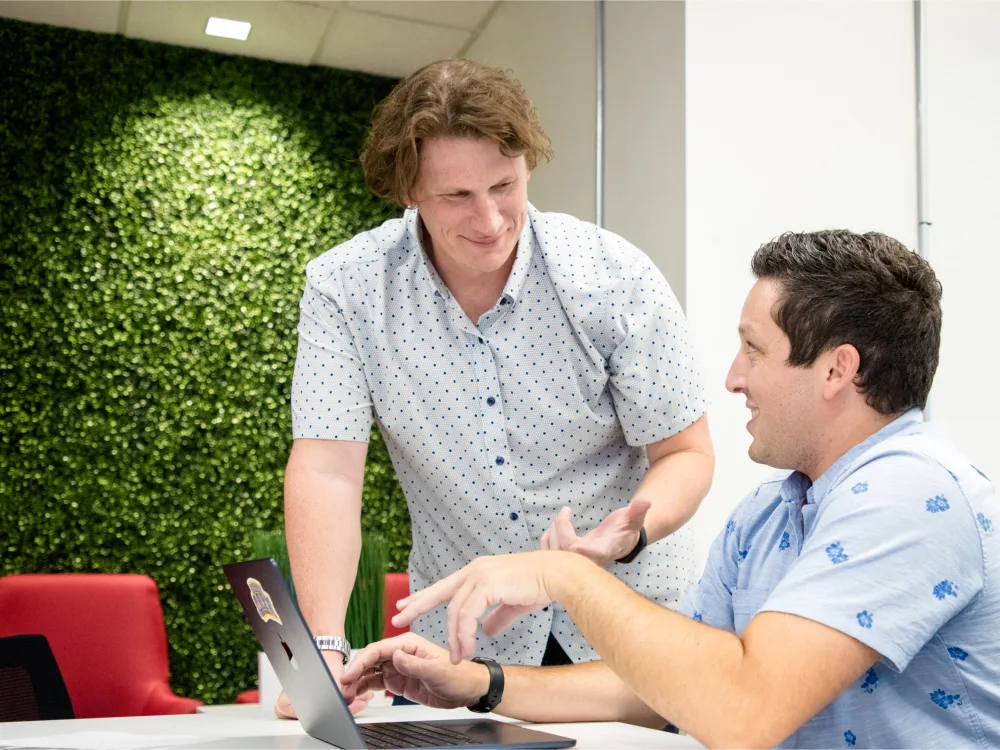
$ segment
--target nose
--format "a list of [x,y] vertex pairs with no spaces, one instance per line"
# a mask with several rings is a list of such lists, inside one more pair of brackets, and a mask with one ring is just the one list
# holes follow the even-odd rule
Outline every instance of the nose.
[[491,238],[497,235],[503,225],[503,218],[496,201],[492,196],[487,195],[477,199],[474,204],[474,229],[483,236]]
[[742,354],[738,352],[733,361],[727,374],[725,385],[728,391],[735,394],[746,392],[746,377],[745,370],[741,364]]

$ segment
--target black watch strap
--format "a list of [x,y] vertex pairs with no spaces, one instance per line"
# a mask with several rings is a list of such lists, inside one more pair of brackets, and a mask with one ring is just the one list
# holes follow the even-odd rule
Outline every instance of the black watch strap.
[[504,688],[504,675],[501,666],[494,660],[481,657],[475,657],[470,661],[485,665],[489,671],[490,679],[487,693],[480,698],[478,702],[468,707],[470,711],[481,713],[488,713],[494,710],[501,701]]
[[625,556],[616,560],[617,563],[623,563],[625,564],[633,562],[638,555],[647,547],[647,536],[645,528],[641,527],[639,534],[639,538],[634,548]]

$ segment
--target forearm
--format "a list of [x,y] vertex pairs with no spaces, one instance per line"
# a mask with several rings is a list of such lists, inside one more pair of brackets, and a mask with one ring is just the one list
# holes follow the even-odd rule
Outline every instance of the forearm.
[[647,600],[603,570],[576,556],[567,556],[560,561],[551,594],[563,604],[583,634],[628,688],[653,710],[709,746],[739,746],[754,743],[761,719],[766,719],[768,698],[755,687],[751,668],[747,670],[743,642],[734,634],[706,626]]
[[714,454],[695,450],[685,450],[665,456],[654,462],[634,494],[635,498],[647,498],[652,504],[644,523],[648,541],[652,543],[673,533],[680,528],[694,515],[710,488],[714,469]]
[[658,728],[667,722],[639,699],[605,663],[598,661],[565,666],[539,667],[504,666],[505,686],[503,699],[495,711],[502,715],[527,721],[547,723],[613,721],[623,722]]
[[363,474],[363,456],[361,473],[322,471],[305,461],[297,460],[294,448],[285,477],[285,518],[287,543],[298,603],[312,632],[318,635],[343,635],[346,610],[355,579],[361,544],[360,515]]

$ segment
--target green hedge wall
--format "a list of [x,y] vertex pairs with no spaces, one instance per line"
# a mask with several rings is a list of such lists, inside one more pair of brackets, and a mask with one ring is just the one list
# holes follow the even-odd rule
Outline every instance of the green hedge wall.
[[[390,79],[326,69],[296,67],[81,32],[0,20],[0,223],[0,573],[71,571],[138,572],[152,576],[160,587],[169,641],[173,684],[178,693],[222,703],[255,684],[255,643],[221,574],[222,563],[249,555],[251,533],[282,526],[282,480],[290,443],[289,391],[296,344],[298,305],[307,260],[392,215],[392,208],[372,198],[365,189],[357,158],[374,104],[391,90]],[[384,446],[374,432],[366,475],[363,524],[390,540],[393,569],[404,569],[410,542],[408,515]]]

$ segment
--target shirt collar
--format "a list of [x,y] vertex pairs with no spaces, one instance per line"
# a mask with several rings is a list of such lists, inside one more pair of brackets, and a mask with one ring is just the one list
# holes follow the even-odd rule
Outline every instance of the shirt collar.
[[[528,217],[524,225],[517,247],[515,261],[501,296],[509,301],[519,302],[524,287],[534,250],[536,238],[532,225],[534,215],[539,212],[529,203],[527,209]],[[406,225],[408,245],[411,251],[420,253],[423,266],[429,280],[438,294],[446,299],[451,297],[450,293],[424,249],[421,239],[422,232],[418,208],[405,210],[404,217]]]
[[922,411],[917,408],[912,408],[861,442],[852,447],[833,463],[813,484],[806,492],[806,503],[812,503],[821,504],[841,479],[848,468],[853,464],[856,459],[871,448],[898,433],[923,421]]

